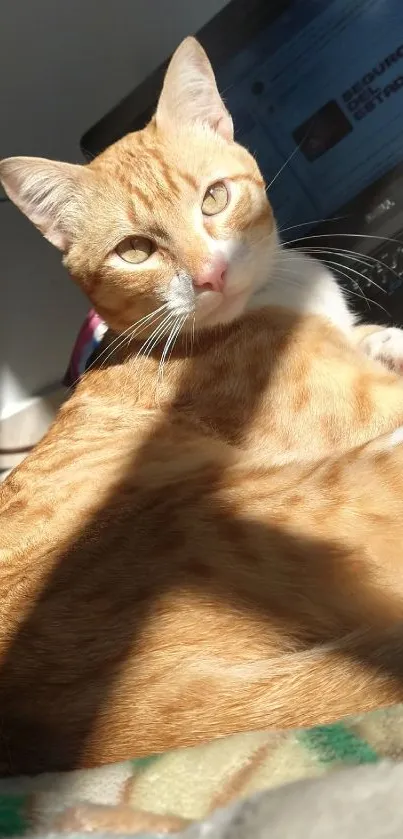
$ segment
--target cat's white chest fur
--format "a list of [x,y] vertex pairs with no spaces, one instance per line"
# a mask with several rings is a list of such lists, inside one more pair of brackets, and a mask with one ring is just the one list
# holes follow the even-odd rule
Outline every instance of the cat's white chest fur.
[[247,308],[254,309],[266,306],[281,306],[302,314],[316,314],[326,317],[345,333],[349,333],[353,327],[355,322],[354,316],[349,310],[343,291],[330,271],[320,262],[302,253],[284,249],[279,246],[270,269],[270,273],[266,283],[255,292],[249,300]]

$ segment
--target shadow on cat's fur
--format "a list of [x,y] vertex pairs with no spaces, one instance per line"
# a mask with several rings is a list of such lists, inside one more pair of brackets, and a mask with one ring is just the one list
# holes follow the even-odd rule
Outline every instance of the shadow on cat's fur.
[[[358,663],[396,678],[395,692],[403,697],[403,657],[380,658],[379,643],[386,639],[391,615],[402,608],[397,593],[383,598],[343,540],[310,539],[291,531],[278,513],[270,527],[219,503],[225,460],[215,462],[214,434],[211,451],[198,451],[197,433],[203,441],[205,416],[200,429],[186,416],[195,375],[195,360],[189,359],[176,397],[140,450],[136,451],[108,500],[67,549],[59,552],[58,561],[11,641],[0,667],[0,774],[65,769],[143,754],[246,728],[324,720],[329,715],[318,689],[326,693],[326,684],[298,685],[298,657],[295,661],[294,707],[278,715],[276,708],[281,671],[272,671],[272,658],[265,673],[265,651],[280,641],[285,658],[363,629],[363,613],[371,615],[372,641],[364,636],[342,652],[341,668],[349,655]],[[249,400],[249,412],[242,415],[242,423],[247,424],[271,375],[270,364],[262,365],[253,386],[255,401]],[[209,615],[222,625],[222,648],[209,648]],[[154,645],[153,623],[159,632],[166,628],[165,645],[152,653],[152,667],[143,656]],[[195,433],[194,456],[176,472],[178,456]],[[338,701],[337,684],[331,687],[335,718],[346,710]],[[124,669],[136,655],[138,659],[121,685]],[[193,664],[193,680],[183,677],[189,659]],[[169,626],[168,600],[178,619]],[[127,723],[144,707],[133,731]],[[167,690],[161,695],[158,673],[164,675]],[[226,330],[216,333],[215,340],[220,341]],[[112,434],[107,445],[118,445]],[[233,438],[243,434],[240,426]],[[263,502],[270,507],[270,494]],[[142,671],[136,682],[136,667]]]

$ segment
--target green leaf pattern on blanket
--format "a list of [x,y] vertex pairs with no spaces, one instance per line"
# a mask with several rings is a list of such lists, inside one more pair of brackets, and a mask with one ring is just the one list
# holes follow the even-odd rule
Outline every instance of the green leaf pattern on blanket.
[[16,795],[0,795],[0,836],[4,837],[21,836],[25,833],[28,827],[28,822],[26,817],[27,807],[27,798],[26,794]]
[[355,765],[378,762],[379,758],[368,742],[362,739],[342,723],[338,723],[327,726],[318,726],[312,729],[301,732],[299,736],[301,740],[309,749],[314,751],[321,762],[326,763],[338,763],[346,765]]

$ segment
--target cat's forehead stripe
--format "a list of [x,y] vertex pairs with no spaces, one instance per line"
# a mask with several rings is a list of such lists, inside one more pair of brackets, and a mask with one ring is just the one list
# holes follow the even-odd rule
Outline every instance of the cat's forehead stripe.
[[150,224],[147,228],[147,233],[155,239],[159,239],[164,241],[168,241],[169,237],[167,233],[163,228],[158,225],[154,224]]
[[169,166],[162,156],[155,149],[153,154],[155,161],[159,167],[162,176],[165,181],[167,187],[172,193],[175,197],[179,198],[181,193],[179,186],[175,182],[172,176]]
[[238,173],[231,176],[231,181],[235,182],[244,181],[248,181],[254,184],[260,188],[264,187],[264,182],[263,178],[256,177],[250,173]]
[[149,212],[152,212],[153,208],[153,203],[150,197],[146,193],[146,192],[137,185],[131,188],[131,195],[134,201],[140,200],[144,205]]
[[[159,199],[163,197],[169,200],[181,198],[181,189],[175,178],[170,165],[159,150],[141,148],[137,155],[131,150],[129,154],[126,148],[125,153],[121,158],[118,165],[121,180],[134,196],[140,198],[149,211],[153,210],[154,204],[152,199]],[[152,191],[152,197],[145,193]],[[143,185],[139,187],[139,181]]]
[[191,187],[195,190],[198,190],[199,186],[197,179],[189,173],[183,171],[177,170],[176,169],[176,174],[183,180]]

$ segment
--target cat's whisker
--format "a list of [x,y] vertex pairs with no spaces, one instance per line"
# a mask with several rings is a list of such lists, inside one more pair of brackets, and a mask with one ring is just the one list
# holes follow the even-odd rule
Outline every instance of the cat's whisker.
[[113,354],[119,350],[121,346],[125,344],[126,342],[130,343],[130,340],[134,337],[134,333],[141,331],[145,328],[154,324],[156,320],[159,320],[163,313],[161,312],[156,315],[154,311],[154,318],[146,323],[142,323],[141,327],[137,327],[132,333],[130,338],[126,336],[123,339],[112,351],[102,363],[101,367],[105,365],[108,360]]
[[[361,288],[357,286],[359,289],[359,293],[354,291],[350,288],[345,289],[346,294],[350,295],[355,296],[364,300],[368,309],[370,309],[370,302],[369,300]],[[384,312],[385,310],[379,305],[381,304],[375,304],[378,305]]]
[[329,234],[314,234],[301,237],[284,242],[283,245],[287,246],[299,242],[320,238],[330,239],[330,237],[349,237],[363,239],[372,239],[380,241],[389,242],[402,246],[402,241],[397,239],[371,234],[336,233]]
[[[145,340],[146,342],[151,339],[153,335],[155,330],[159,328],[159,327],[164,321],[160,320],[163,314],[164,313],[160,313],[157,317],[143,326],[140,330],[135,330],[142,332],[146,328],[154,327],[153,332]],[[129,339],[128,345],[130,345],[130,342],[133,340],[134,336],[133,334]],[[140,351],[136,354],[136,359],[138,356]]]
[[162,306],[155,310],[150,315],[146,316],[136,323],[134,326],[135,327],[129,338],[128,344],[130,345],[131,342],[139,330],[139,327],[141,327],[140,332],[145,326],[149,326],[150,321],[148,320],[153,314],[153,316],[157,315],[162,316],[162,313],[167,310],[167,304],[163,304]]
[[[185,324],[188,317],[188,316],[189,315],[186,314],[182,315],[181,320],[178,327],[171,349],[168,360],[171,356],[176,342]],[[185,358],[187,355],[187,344],[186,342],[185,353]]]
[[[346,249],[326,248],[313,247],[305,249],[299,248],[297,249],[301,252],[311,253],[315,254],[328,253],[331,255],[339,256],[343,259],[349,259],[366,266],[376,266],[381,265],[388,270],[398,278],[398,276],[394,270],[383,261],[374,257],[368,255],[364,255],[354,251],[350,251]],[[371,277],[365,277],[365,279],[384,293],[386,293],[385,289],[374,281]]]
[[[338,263],[329,263],[323,259],[324,264],[329,267],[332,265],[331,271],[339,278],[343,277],[348,283],[348,287],[343,286],[346,293],[351,295],[356,296],[364,300],[368,308],[370,308],[370,302],[365,293],[357,281],[344,271],[343,270]],[[359,290],[357,291],[353,291],[350,285],[354,283],[354,288]]]
[[[384,293],[386,294],[386,290],[381,287],[374,281],[370,278],[365,276],[363,273],[358,271],[351,266],[342,264],[342,266],[360,277],[366,282],[370,282],[370,284],[374,286]],[[322,253],[326,255],[329,252],[325,249],[316,249],[315,252],[320,254]],[[330,261],[329,264],[340,265],[340,263]],[[340,255],[342,258],[344,254],[337,254],[336,251],[333,255]],[[363,262],[367,265],[369,263]],[[312,252],[310,250],[306,252]],[[332,256],[331,252],[330,256]],[[357,262],[360,260],[356,260]]]
[[[394,270],[384,262],[373,256],[361,254],[359,252],[347,249],[343,249],[314,247],[300,247],[295,249],[296,251],[309,254],[312,254],[325,264],[325,259],[321,257],[321,254],[337,255],[341,257],[352,259],[358,263],[365,265],[375,264],[374,265],[380,264],[391,272],[398,278],[398,276]],[[386,290],[374,281],[371,277],[365,276],[354,268],[343,263],[342,267],[360,276],[364,281],[369,283],[381,291],[386,294]],[[329,259],[326,264],[336,266],[340,269],[340,263],[332,262]],[[350,283],[354,280],[350,275],[343,274],[348,279]],[[373,301],[381,310],[386,311],[380,304]],[[357,281],[356,286],[363,292]],[[369,300],[363,295],[366,301]],[[293,258],[298,260],[298,256]]]
[[[287,251],[286,262],[293,261],[298,264],[300,258],[294,253],[296,252],[305,254],[310,256],[312,254],[315,259],[323,263],[324,261],[320,254],[326,254],[328,251],[324,248],[320,248],[314,247],[312,248],[300,247],[297,248],[293,248],[289,255]],[[331,252],[330,256],[334,255]]]
[[166,333],[174,316],[172,312],[169,312],[167,316],[163,320],[154,330],[142,345],[139,350],[136,356],[136,360],[141,355],[149,357],[156,345],[162,340]]
[[126,329],[125,331],[123,339],[121,334],[118,338],[122,338],[116,347],[116,344],[111,351],[102,362],[100,367],[104,367],[109,359],[126,343],[129,345],[135,334],[142,330],[151,325],[162,316],[162,312],[157,314],[155,311],[152,318],[148,317],[146,322],[142,322],[141,324],[131,331],[130,336],[126,335],[127,331]]
[[[313,246],[308,249],[311,250],[325,250],[331,252],[343,254],[348,254],[369,262],[380,263],[385,267],[393,271],[393,269],[380,259],[376,257],[371,254],[364,254],[349,248],[342,248],[315,246]],[[297,248],[293,249],[299,252],[304,252],[305,248]]]
[[[131,337],[129,339],[129,343],[135,333],[156,315],[166,308],[166,303],[164,305],[145,316],[129,326],[123,333],[119,333],[116,337],[96,358],[89,366],[86,371],[87,372],[93,368],[95,364],[99,364],[100,359],[110,350],[110,355],[121,346],[120,343],[118,348],[116,344],[125,336],[132,331]],[[102,362],[101,366],[102,368],[110,356]],[[74,386],[77,382],[72,385]]]
[[278,233],[280,234],[296,228],[323,223],[330,223],[339,220],[344,220],[350,216],[341,216],[339,217],[328,218],[322,219],[317,219],[293,225],[283,228],[278,228]]
[[[353,284],[355,288],[364,293],[359,282],[355,277],[357,275],[362,276],[359,272],[355,271],[350,266],[342,264],[334,260],[330,259],[330,257],[323,257],[320,261],[325,265],[329,267],[333,274],[333,269],[337,269],[349,281],[349,285]],[[354,272],[354,277],[349,273],[343,273],[346,272]]]
[[175,328],[180,318],[181,317],[177,316],[171,328],[164,346],[161,356],[158,368],[157,383],[162,382],[163,376],[163,370],[164,362],[169,345],[175,330]]
[[194,346],[195,340],[195,323],[196,315],[194,311],[193,316],[192,322],[191,339],[191,356],[193,353]]
[[159,324],[158,326],[151,334],[142,345],[139,350],[135,357],[135,361],[141,356],[148,358],[151,353],[158,342],[164,335],[168,326],[168,321],[164,322]]
[[291,161],[295,154],[299,151],[302,144],[305,139],[305,136],[300,143],[296,146],[286,160],[282,165],[265,189],[266,192],[268,192],[282,172]]
[[[115,338],[94,360],[88,367],[85,372],[89,372],[95,365],[99,363],[100,360],[122,336],[122,334],[126,334],[131,328],[131,326],[126,329],[124,333],[122,333]],[[72,384],[70,389],[73,390],[81,378],[81,373],[77,378]]]
[[[167,308],[167,304],[163,304],[159,308],[144,316],[133,324],[130,328],[131,333],[128,339],[129,344],[137,332],[142,328],[149,324],[150,321],[154,320],[156,315],[161,315]],[[125,330],[125,335],[128,330]]]
[[135,337],[135,336],[144,331],[144,329],[149,328],[157,321],[162,317],[163,313],[162,312],[153,317],[153,318],[142,324],[130,333],[130,335],[125,338],[123,343],[127,343],[128,348]]
[[156,324],[155,328],[157,328],[160,324],[161,323],[160,319],[164,313],[160,313],[160,314],[146,324],[142,325],[142,327],[141,328],[136,330],[135,333],[131,334],[127,340],[127,344],[129,348],[131,341],[135,338],[135,334],[143,332],[145,328],[149,328],[155,325]]
[[[169,361],[173,352],[176,343],[185,323],[187,319],[187,315],[183,315],[181,320],[178,326],[171,348],[168,358],[168,362]],[[187,357],[187,346],[186,344],[185,353],[185,357]]]
[[[169,332],[172,320],[174,316],[170,311],[162,322],[158,324],[151,334],[141,346],[133,361],[136,361],[141,355],[145,358],[149,358],[155,347],[164,337]],[[140,393],[140,379],[139,381],[139,395]]]
[[[354,259],[364,265],[380,265],[396,277],[396,279],[400,280],[399,274],[388,264],[378,257],[369,254],[359,253],[359,251],[354,251],[347,248],[322,248],[314,247],[312,248],[298,248],[294,249],[304,253],[321,253],[333,253],[343,257],[346,259]],[[369,277],[367,279],[375,285],[377,285],[373,279]],[[378,285],[377,287],[386,293],[384,288]]]
[[164,365],[167,358],[168,352],[170,349],[169,357],[171,355],[178,336],[186,320],[187,315],[178,315],[169,335],[163,350],[160,361],[158,371],[158,377],[157,379],[158,383],[162,383],[163,379],[163,375]]
[[[369,301],[358,282],[354,280],[351,276],[341,269],[340,264],[332,261],[327,260],[323,260],[326,265],[330,265],[335,266],[336,270],[350,282],[354,282],[356,288],[358,288],[360,292],[360,295],[355,292],[350,288],[345,289],[347,293],[352,294],[358,297],[362,297],[366,302],[369,309],[370,303],[371,303],[379,308],[388,316],[388,311],[377,301],[373,300]],[[351,266],[342,266],[347,271],[352,271]]]
[[[338,263],[337,264],[336,270],[331,269],[333,274],[337,271],[349,281],[353,283],[360,293],[354,292],[351,288],[345,289],[346,293],[351,294],[365,300],[365,301],[369,308],[369,302],[363,291],[356,280],[343,272]],[[276,269],[276,274],[281,273],[285,282],[297,288],[301,288],[301,283],[296,280],[295,276],[287,271],[286,266],[278,266]],[[325,260],[322,260],[324,264],[327,264]],[[384,311],[383,307],[376,303]],[[298,261],[297,256],[294,260]]]
[[119,333],[113,341],[108,346],[104,351],[98,358],[102,357],[102,356],[107,350],[112,348],[119,340],[129,333],[136,330],[145,323],[152,319],[155,315],[161,311],[166,308],[166,303],[160,307],[136,321],[128,327],[123,332]]

